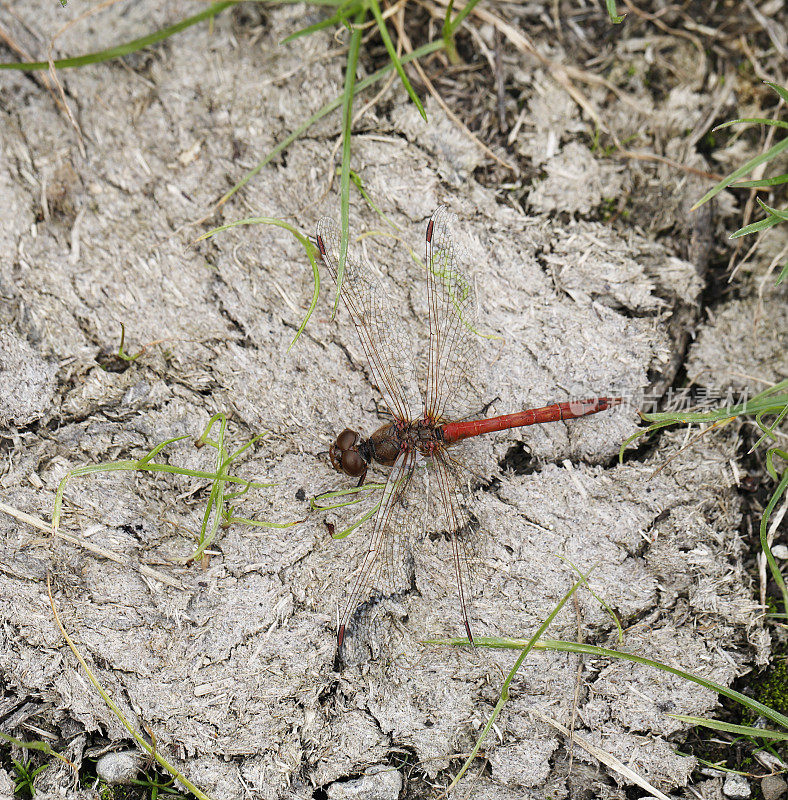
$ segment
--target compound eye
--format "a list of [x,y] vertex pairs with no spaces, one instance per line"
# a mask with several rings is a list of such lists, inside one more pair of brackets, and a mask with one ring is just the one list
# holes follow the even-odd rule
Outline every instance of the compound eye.
[[350,450],[358,441],[359,437],[358,433],[349,429],[345,429],[337,438],[335,446],[338,450],[343,451]]
[[360,477],[367,469],[367,463],[358,452],[351,450],[347,450],[341,454],[341,462],[343,471],[351,477]]

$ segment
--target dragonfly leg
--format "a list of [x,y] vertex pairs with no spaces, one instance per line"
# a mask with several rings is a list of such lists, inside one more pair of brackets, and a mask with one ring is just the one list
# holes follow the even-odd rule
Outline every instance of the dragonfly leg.
[[374,399],[375,412],[379,418],[392,419],[393,421],[394,416],[390,410],[386,406],[379,403],[377,399]]
[[479,416],[483,416],[486,415],[491,406],[497,401],[501,401],[500,395],[492,399],[492,400],[485,404],[479,413]]

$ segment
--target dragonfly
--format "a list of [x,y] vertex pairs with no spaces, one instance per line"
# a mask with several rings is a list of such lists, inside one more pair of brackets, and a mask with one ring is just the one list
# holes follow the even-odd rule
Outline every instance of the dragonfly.
[[367,547],[362,554],[338,627],[337,646],[341,649],[356,613],[371,598],[396,597],[412,584],[412,548],[424,538],[428,524],[442,534],[433,538],[446,545],[442,556],[454,573],[461,618],[468,641],[474,645],[469,600],[479,524],[472,512],[473,500],[469,472],[458,455],[456,444],[478,435],[543,423],[571,420],[610,409],[622,401],[617,397],[600,397],[554,404],[489,418],[473,419],[484,413],[475,378],[482,337],[478,328],[478,311],[475,288],[460,264],[462,251],[456,242],[454,216],[441,204],[429,219],[426,230],[426,331],[418,347],[368,259],[349,246],[341,282],[339,278],[340,230],[331,218],[319,219],[315,240],[323,261],[340,288],[341,298],[353,322],[375,384],[382,395],[387,421],[366,438],[352,428],[343,429],[329,449],[330,464],[338,471],[357,479],[361,488],[372,465],[389,469]]

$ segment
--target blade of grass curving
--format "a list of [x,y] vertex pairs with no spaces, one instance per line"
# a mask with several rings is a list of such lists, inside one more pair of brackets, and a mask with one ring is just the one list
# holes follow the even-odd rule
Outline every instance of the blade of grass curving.
[[[340,96],[322,107],[271,150],[257,165],[250,170],[229,190],[218,200],[214,208],[214,212],[252,179],[256,175],[274,158],[283,151],[314,124],[342,105],[344,96]],[[402,57],[401,62],[403,64],[430,54],[443,48],[443,41],[432,41]],[[390,63],[354,85],[354,95],[359,93],[377,82],[395,67]]]
[[[199,561],[204,556],[205,552],[215,539],[222,519],[222,510],[224,506],[224,496],[227,455],[224,445],[227,420],[225,414],[219,412],[210,419],[203,434],[198,441],[208,444],[216,449],[216,477],[213,482],[204,513],[196,550],[183,561]],[[213,425],[219,422],[219,435],[216,441],[209,439],[208,435]]]
[[766,151],[758,155],[751,159],[717,184],[692,206],[691,211],[695,210],[713,197],[732,183],[747,174],[756,167],[774,158],[788,147],[788,136]]
[[350,178],[363,198],[371,208],[371,209],[377,213],[379,217],[395,230],[400,231],[401,229],[385,215],[385,214],[375,203],[365,188],[359,175],[351,169],[350,172]]
[[[782,480],[778,472],[774,466],[773,459],[776,454],[779,457],[788,464],[788,453],[775,447],[768,449],[767,451],[766,456],[766,468],[769,475],[776,481]],[[787,470],[788,472],[788,467],[786,467],[783,476]]]
[[215,234],[239,225],[256,224],[264,224],[278,226],[288,231],[301,243],[304,248],[313,270],[313,294],[307,312],[287,350],[288,353],[299,339],[315,308],[319,297],[320,281],[319,270],[316,259],[317,250],[308,238],[295,227],[279,219],[264,217],[253,217],[236,221],[214,228],[199,236],[195,241],[203,240]]
[[69,766],[74,768],[74,764],[64,756],[53,749],[49,743],[43,740],[33,741],[26,741],[20,740],[1,731],[0,732],[0,740],[25,750],[35,750],[59,759]]
[[783,267],[779,277],[776,282],[776,286],[780,284],[788,277],[788,262]]
[[736,417],[749,414],[768,413],[779,413],[788,401],[788,380],[784,380],[777,383],[742,403],[728,407],[723,407],[706,412],[658,412],[641,414],[642,419],[648,422],[669,424],[713,422],[730,417]]
[[343,114],[342,131],[342,155],[340,179],[340,252],[336,279],[337,287],[332,316],[335,314],[338,306],[343,279],[348,248],[349,228],[350,153],[351,149],[352,106],[355,91],[356,73],[362,35],[362,27],[367,9],[361,8],[355,16],[349,46],[342,103]]
[[[326,492],[320,494],[310,499],[310,508],[314,511],[325,511],[340,508],[359,503],[364,499],[363,494],[384,488],[386,484],[380,483],[367,482],[360,487],[356,487],[345,489]],[[358,495],[352,499],[333,505],[321,505],[318,501],[324,498],[344,497]]]
[[[453,789],[468,769],[478,753],[486,737],[509,698],[509,688],[515,676],[529,652],[536,644],[544,632],[566,603],[581,585],[586,582],[587,574],[578,580],[563,597],[533,635],[524,646],[503,684],[498,701],[487,723],[478,738],[471,752],[459,772],[446,789],[446,794]],[[478,639],[474,637],[474,644]]]
[[379,500],[371,509],[343,530],[339,532],[334,531],[331,535],[333,539],[340,540],[345,538],[362,525],[376,513],[380,507],[382,500]]
[[369,0],[369,4],[378,27],[384,45],[406,91],[416,106],[425,122],[427,122],[427,116],[420,100],[413,89],[401,63],[387,29],[386,23],[383,17],[378,0]]
[[335,14],[325,19],[301,29],[285,37],[279,44],[284,45],[302,37],[339,24],[345,24],[348,18],[356,14],[361,6],[360,0],[348,0],[339,4],[339,8]]
[[777,428],[788,413],[788,404],[786,404],[773,421],[771,425],[767,426],[763,423],[763,418],[766,414],[772,412],[763,412],[755,415],[755,421],[761,431],[763,432],[761,436],[753,445],[747,453],[752,453],[767,439],[773,442],[776,438],[775,432]]
[[[153,33],[111,48],[81,56],[56,60],[52,63],[56,69],[70,68],[103,62],[132,53],[170,37],[198,23],[215,16],[225,9],[242,1],[240,0],[224,0],[213,4],[201,12]],[[28,71],[47,70],[50,65],[48,61],[42,62],[20,62],[0,63],[0,69],[10,69]]]
[[[101,472],[126,471],[139,471],[162,472],[211,480],[216,480],[218,476],[215,472],[183,468],[166,464],[154,463],[147,463],[142,459],[138,461],[128,460],[88,465],[70,470],[60,481],[56,495],[52,523],[53,529],[57,533],[62,513],[62,504],[63,494],[67,481],[71,478]],[[245,485],[249,484],[251,488],[270,488],[271,484],[252,481],[230,475],[224,475],[222,480],[232,483]],[[180,439],[191,438],[188,436],[182,436],[166,441],[164,445]]]
[[72,652],[82,667],[88,679],[110,709],[137,744],[139,748],[145,752],[165,770],[176,779],[200,800],[211,800],[210,796],[203,792],[193,784],[180,772],[161,756],[157,749],[149,744],[127,719],[121,710],[101,685],[89,667],[62,624],[57,611],[52,594],[50,576],[47,574],[47,588],[50,603],[57,626]]
[[622,443],[619,452],[619,463],[623,463],[623,458],[626,447],[633,442],[640,438],[647,436],[656,431],[678,423],[678,421],[672,420],[659,423],[654,423],[630,436]]
[[[317,497],[313,497],[310,501],[310,510],[323,512],[355,505],[365,500],[368,494],[373,491],[378,491],[384,489],[384,483],[365,483],[363,486],[323,493]],[[379,499],[373,507],[343,530],[338,533],[332,530],[331,534],[332,538],[337,540],[345,538],[351,533],[362,525],[377,512],[383,499]],[[350,497],[351,499],[336,503],[326,505],[319,503],[318,499],[328,499],[337,497]]]
[[743,403],[706,412],[665,412],[641,413],[641,418],[651,424],[626,439],[620,448],[619,460],[623,460],[624,448],[633,441],[668,426],[680,424],[711,423],[748,414],[754,415],[757,421],[763,414],[776,414],[781,415],[788,404],[788,379],[779,382],[759,393]]
[[716,126],[712,129],[714,132],[731,126],[737,124],[761,124],[775,127],[788,128],[788,122],[765,118],[736,118],[738,119],[728,120]]
[[769,81],[765,81],[764,83],[773,89],[781,98],[788,105],[788,89],[777,84]]
[[762,208],[764,210],[772,216],[778,217],[779,219],[784,221],[788,221],[788,209],[784,210],[781,210],[770,207],[759,198],[755,197],[757,201]]
[[784,741],[788,741],[788,731],[784,732],[735,724],[693,716],[677,714],[668,714],[668,716],[693,725],[700,726],[733,734],[738,736],[742,736],[752,738],[760,738]]
[[618,15],[615,0],[606,0],[606,8],[610,21],[614,24],[619,24],[623,21],[627,14]]
[[[614,659],[622,659],[658,669],[694,683],[729,698],[753,711],[758,716],[764,716],[788,731],[788,716],[781,713],[741,693],[710,680],[657,661],[624,651],[608,649],[576,642],[544,639],[532,644],[534,649],[542,649],[560,652],[570,652]],[[521,649],[531,645],[531,640],[513,639],[506,639],[498,637],[474,637],[476,646],[497,649]],[[467,638],[459,638],[428,640],[427,643],[460,646],[468,644]]]
[[[779,482],[762,515],[760,526],[760,543],[770,569],[772,576],[781,592],[783,601],[783,609],[788,615],[788,590],[779,567],[771,551],[768,541],[768,521],[778,502],[788,486],[788,467],[786,467]],[[773,466],[773,456],[775,452],[782,458],[788,461],[788,453],[772,448],[767,454],[767,466]],[[776,477],[776,473],[771,477]]]
[[[590,594],[601,605],[613,622],[617,630],[617,638],[619,643],[623,643],[624,639],[623,629],[617,616],[610,605],[592,589],[590,583],[586,582],[586,587]],[[583,573],[571,560],[566,557],[555,553],[555,557],[569,565],[576,575],[583,579]]]

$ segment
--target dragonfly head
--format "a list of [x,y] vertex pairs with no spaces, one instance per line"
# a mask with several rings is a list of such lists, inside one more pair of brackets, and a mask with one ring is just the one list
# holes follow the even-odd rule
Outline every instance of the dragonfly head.
[[346,428],[337,438],[335,442],[330,448],[329,453],[332,466],[338,471],[343,472],[352,477],[361,477],[367,470],[369,463],[369,459],[365,457],[365,444],[358,433]]

